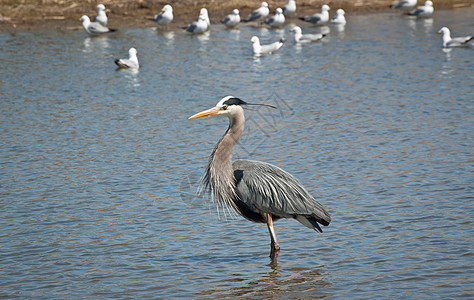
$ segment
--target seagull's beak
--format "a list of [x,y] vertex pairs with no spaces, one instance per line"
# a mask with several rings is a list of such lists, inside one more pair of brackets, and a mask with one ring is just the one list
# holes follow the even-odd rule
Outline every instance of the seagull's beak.
[[194,119],[204,117],[217,115],[219,113],[220,109],[220,108],[216,106],[216,107],[211,108],[207,110],[200,112],[188,118],[189,119]]

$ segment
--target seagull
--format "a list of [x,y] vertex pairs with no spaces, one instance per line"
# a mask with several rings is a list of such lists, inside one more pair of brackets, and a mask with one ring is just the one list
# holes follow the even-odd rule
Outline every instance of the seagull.
[[111,29],[105,26],[104,26],[97,22],[91,22],[88,16],[84,15],[85,16],[82,16],[80,20],[82,23],[83,28],[87,33],[92,35],[94,34],[98,34],[111,32],[116,31],[115,29]]
[[344,14],[345,16],[345,11],[343,9],[339,9],[336,11],[336,15],[331,19],[331,23],[336,24],[345,24],[347,23]]
[[296,1],[294,0],[288,0],[288,3],[282,6],[283,13],[284,15],[289,17],[294,15],[296,11]]
[[204,16],[205,19],[208,27],[210,27],[211,24],[210,21],[208,14],[208,12],[206,8],[201,8],[200,13],[200,15]]
[[173,9],[171,5],[167,4],[162,9],[160,13],[154,16],[154,20],[160,25],[167,25],[172,22],[173,18],[174,18],[173,13]]
[[256,21],[257,20],[263,20],[269,15],[269,11],[267,2],[262,2],[260,7],[252,12],[252,14],[250,14],[244,22]]
[[227,15],[221,22],[223,24],[227,27],[229,28],[233,28],[239,24],[240,22],[240,18],[239,11],[238,9],[234,9],[231,14]]
[[390,6],[391,8],[400,9],[410,9],[416,6],[417,2],[417,0],[401,0],[396,2],[395,2]]
[[447,48],[452,47],[456,47],[469,46],[469,41],[474,40],[474,36],[468,36],[451,38],[450,34],[450,30],[446,27],[442,27],[438,32],[443,34],[442,39],[443,37],[443,47]]
[[299,26],[295,26],[289,31],[294,33],[294,39],[295,43],[308,43],[318,41],[322,39],[325,35],[323,34],[317,33],[319,34],[302,34],[302,30]]
[[139,65],[137,55],[137,50],[134,48],[130,48],[129,51],[129,59],[115,59],[115,64],[117,64],[118,68],[123,69],[129,68],[134,69],[138,69],[139,67]]
[[250,41],[251,41],[254,55],[269,54],[281,48],[284,42],[283,38],[278,41],[271,44],[265,45],[261,45],[258,37],[257,36],[253,36]]
[[271,17],[264,21],[264,24],[268,25],[273,28],[275,28],[283,26],[285,22],[285,17],[281,8],[277,8],[274,16]]
[[188,32],[195,34],[200,34],[205,32],[209,30],[209,25],[208,25],[206,17],[204,15],[200,14],[197,21],[193,22],[193,23],[188,25],[185,29]]
[[97,7],[97,15],[98,16],[94,17],[93,22],[97,22],[104,26],[107,26],[108,19],[106,14],[105,7],[103,4],[99,4]]
[[304,21],[309,22],[316,25],[323,24],[329,21],[329,15],[328,10],[329,12],[330,8],[327,4],[323,5],[321,9],[321,13],[316,13],[310,16],[306,16],[303,18],[299,18]]
[[409,12],[408,15],[419,17],[429,17],[433,15],[434,9],[432,1],[426,1],[424,5],[423,6],[419,6],[415,9]]

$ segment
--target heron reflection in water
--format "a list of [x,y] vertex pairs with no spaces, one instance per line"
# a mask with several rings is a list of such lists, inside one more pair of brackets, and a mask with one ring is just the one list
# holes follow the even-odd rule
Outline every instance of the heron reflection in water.
[[220,100],[215,107],[198,113],[188,118],[193,119],[210,116],[227,116],[229,120],[229,127],[223,136],[218,142],[211,154],[202,181],[203,189],[211,192],[218,203],[234,210],[248,220],[259,223],[266,223],[271,237],[271,246],[270,257],[273,263],[276,263],[280,249],[273,226],[273,222],[281,218],[294,218],[305,226],[322,234],[321,224],[325,226],[329,225],[331,219],[328,213],[291,174],[273,165],[263,162],[251,160],[237,160],[232,163],[232,150],[243,133],[245,119],[243,105],[254,105],[273,106],[261,104],[250,104],[238,98],[227,96]]

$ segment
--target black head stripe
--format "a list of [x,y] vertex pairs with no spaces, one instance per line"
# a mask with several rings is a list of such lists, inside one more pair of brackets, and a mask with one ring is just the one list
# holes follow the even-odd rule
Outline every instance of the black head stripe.
[[244,101],[238,98],[231,98],[227,100],[222,104],[225,105],[229,105],[227,106],[234,105],[244,105],[248,104]]

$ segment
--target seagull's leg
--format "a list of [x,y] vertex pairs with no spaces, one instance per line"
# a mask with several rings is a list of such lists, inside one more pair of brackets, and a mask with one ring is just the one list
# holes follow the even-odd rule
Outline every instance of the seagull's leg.
[[277,257],[279,253],[280,249],[280,247],[277,241],[276,235],[273,227],[273,223],[271,214],[265,212],[264,217],[270,234],[271,240],[271,248],[270,257],[272,261],[272,263],[276,263],[277,261]]

